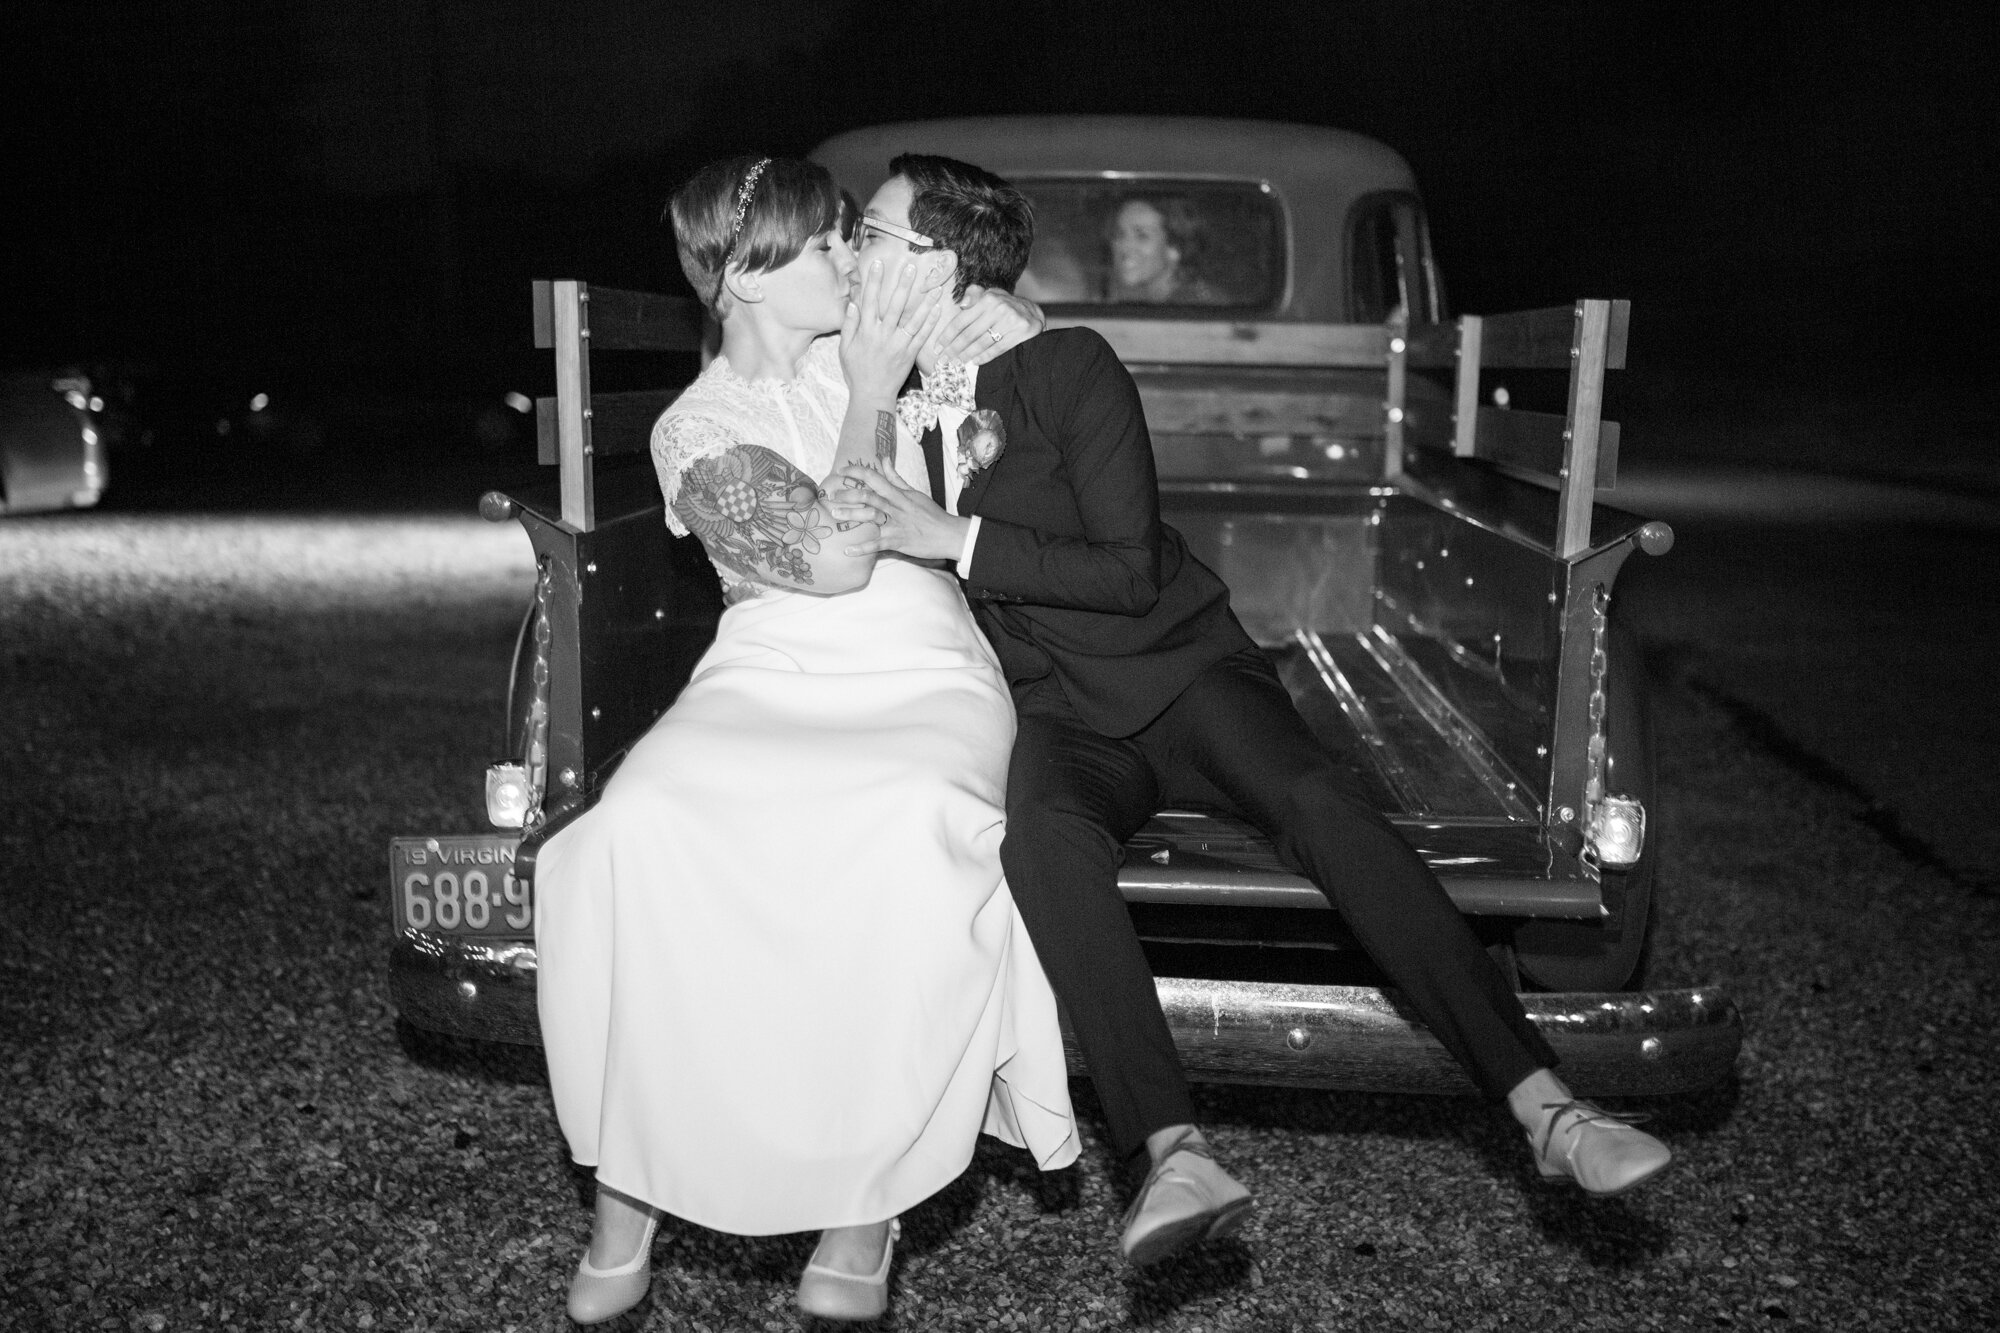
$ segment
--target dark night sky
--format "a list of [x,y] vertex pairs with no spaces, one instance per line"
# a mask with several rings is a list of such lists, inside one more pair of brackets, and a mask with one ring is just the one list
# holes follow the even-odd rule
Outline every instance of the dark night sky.
[[0,22],[8,56],[10,194],[29,234],[12,245],[3,355],[16,363],[85,356],[306,365],[469,367],[510,353],[525,341],[526,279],[565,274],[671,289],[679,282],[658,209],[676,178],[709,157],[746,148],[799,153],[835,130],[892,118],[995,112],[1103,111],[1235,115],[1338,125],[1379,136],[1409,156],[1427,190],[1434,235],[1458,308],[1496,310],[1596,294],[1635,299],[1634,346],[1694,367],[1735,365],[1800,381],[1870,372],[1977,377],[1991,360],[1995,147],[1990,39],[1968,17],[1820,4],[1142,3],[905,4],[746,0],[731,4],[517,0],[270,0],[254,3],[21,6]]

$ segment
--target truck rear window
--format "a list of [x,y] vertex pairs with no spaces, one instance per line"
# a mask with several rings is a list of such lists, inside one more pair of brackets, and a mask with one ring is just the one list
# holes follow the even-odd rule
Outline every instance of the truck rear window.
[[1122,177],[1014,178],[1036,207],[1036,244],[1017,292],[1044,305],[1270,309],[1281,299],[1284,284],[1285,234],[1280,205],[1263,183]]

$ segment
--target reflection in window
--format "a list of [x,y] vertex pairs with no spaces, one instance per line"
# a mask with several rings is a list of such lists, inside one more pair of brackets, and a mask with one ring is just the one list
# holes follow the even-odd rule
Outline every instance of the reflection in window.
[[1150,179],[1016,180],[1036,206],[1036,244],[1017,291],[1043,304],[1138,305],[1269,308],[1282,293],[1284,250],[1282,221],[1276,200],[1259,184]]

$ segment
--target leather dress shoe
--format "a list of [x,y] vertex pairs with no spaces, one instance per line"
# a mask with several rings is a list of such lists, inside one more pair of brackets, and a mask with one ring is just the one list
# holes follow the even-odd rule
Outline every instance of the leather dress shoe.
[[802,1312],[832,1321],[855,1322],[877,1319],[886,1312],[888,1304],[888,1280],[895,1243],[901,1234],[899,1221],[891,1220],[880,1264],[872,1275],[857,1275],[809,1262],[799,1280],[796,1301]]
[[567,1313],[575,1323],[586,1325],[606,1321],[635,1307],[643,1299],[650,1284],[650,1251],[660,1215],[654,1213],[649,1216],[635,1256],[625,1264],[605,1270],[591,1266],[587,1249],[571,1282],[568,1295]]
[[1163,1261],[1197,1239],[1216,1240],[1235,1233],[1254,1207],[1251,1193],[1215,1162],[1206,1144],[1188,1131],[1164,1153],[1141,1187],[1125,1217],[1120,1240],[1120,1251],[1132,1264],[1148,1265]]
[[1637,1117],[1607,1112],[1586,1101],[1574,1100],[1544,1104],[1543,1109],[1551,1113],[1539,1135],[1531,1130],[1528,1136],[1541,1176],[1552,1179],[1569,1178],[1592,1197],[1613,1197],[1642,1183],[1667,1166],[1673,1155],[1664,1143],[1633,1126]]

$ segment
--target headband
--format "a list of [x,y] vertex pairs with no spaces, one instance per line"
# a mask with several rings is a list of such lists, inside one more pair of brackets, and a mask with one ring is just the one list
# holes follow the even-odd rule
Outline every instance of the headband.
[[752,200],[761,175],[772,160],[767,157],[759,160],[748,172],[739,188],[731,231],[731,243],[732,249],[741,231],[748,208]]
[[719,302],[726,276],[727,267],[738,243],[745,218],[760,178],[772,159],[766,157],[758,160],[748,172],[738,190],[736,207],[733,216],[730,237],[717,268],[715,291],[709,301],[712,308]]

